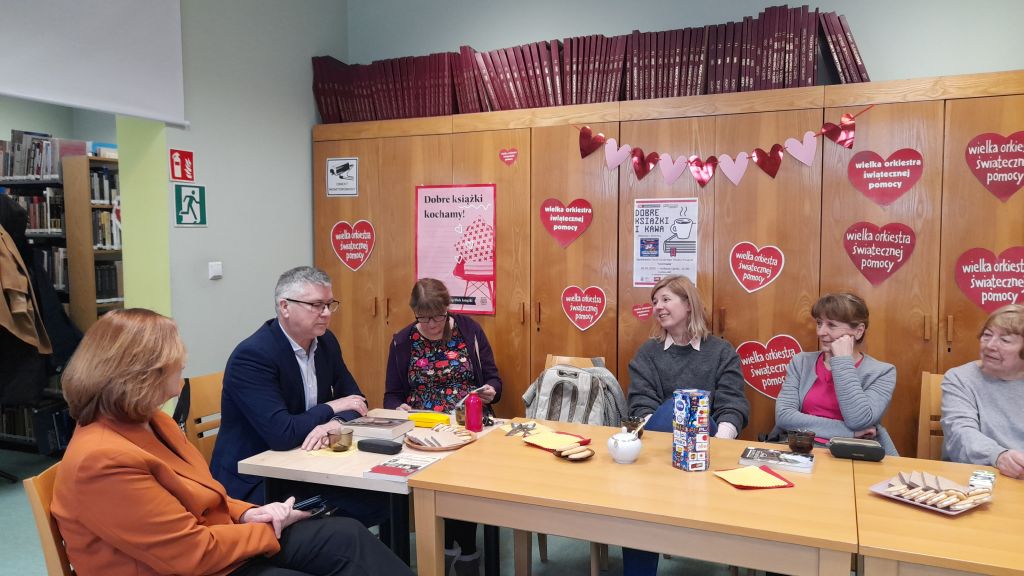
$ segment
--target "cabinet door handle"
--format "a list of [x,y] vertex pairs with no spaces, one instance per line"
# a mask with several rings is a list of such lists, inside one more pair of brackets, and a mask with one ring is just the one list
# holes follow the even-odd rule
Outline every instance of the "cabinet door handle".
[[539,301],[537,302],[536,311],[536,323],[538,327],[539,328],[541,321],[541,302]]
[[719,321],[718,334],[723,335],[725,331],[726,312],[726,308],[722,307],[724,308],[719,308]]
[[525,325],[526,319],[526,305],[525,301],[521,303],[521,324]]
[[378,311],[378,301],[376,296],[374,296],[372,302],[371,317],[376,318]]
[[954,315],[948,315],[947,318],[946,335],[946,339],[947,343],[952,343],[954,338],[954,329],[953,331]]
[[930,341],[932,337],[932,327],[930,321],[930,315],[925,314],[923,319],[924,321],[924,332],[923,337],[924,341]]
[[384,319],[387,320],[390,318],[390,297],[386,297],[385,300],[385,310]]

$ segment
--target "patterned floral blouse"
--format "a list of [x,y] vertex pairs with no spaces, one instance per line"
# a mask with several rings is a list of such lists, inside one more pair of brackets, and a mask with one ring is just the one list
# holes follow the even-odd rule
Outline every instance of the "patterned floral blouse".
[[446,341],[442,340],[431,341],[414,328],[411,332],[410,337],[412,347],[408,375],[410,386],[406,403],[413,409],[432,410],[438,412],[450,412],[459,401],[475,387],[475,377],[473,367],[468,354],[467,344],[457,326],[453,326],[450,338]]

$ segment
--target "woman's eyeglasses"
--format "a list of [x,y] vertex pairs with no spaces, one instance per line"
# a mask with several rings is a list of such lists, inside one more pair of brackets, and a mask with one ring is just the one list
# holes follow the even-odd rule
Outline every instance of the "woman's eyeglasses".
[[448,315],[447,313],[439,315],[431,316],[416,316],[417,322],[421,324],[436,323],[442,322],[447,319]]

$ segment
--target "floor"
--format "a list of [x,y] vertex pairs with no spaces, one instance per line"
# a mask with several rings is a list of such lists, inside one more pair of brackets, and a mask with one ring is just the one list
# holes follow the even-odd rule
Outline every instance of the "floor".
[[[45,567],[33,518],[21,483],[12,484],[0,478],[0,523],[4,528],[4,537],[0,539],[0,576],[41,576],[46,574]],[[587,542],[554,536],[548,536],[548,562],[541,563],[534,548],[533,575],[538,576],[589,575],[590,547]],[[52,465],[56,460],[38,455],[0,450],[0,469],[13,474],[22,479],[37,474]],[[725,576],[730,573],[727,566],[674,557],[660,562],[659,571],[661,575]],[[501,529],[501,573],[507,575],[514,574],[513,563],[512,534],[510,530]],[[609,551],[609,570],[602,574],[617,575],[622,573],[621,548],[611,547]],[[478,546],[482,549],[482,530],[480,530]]]

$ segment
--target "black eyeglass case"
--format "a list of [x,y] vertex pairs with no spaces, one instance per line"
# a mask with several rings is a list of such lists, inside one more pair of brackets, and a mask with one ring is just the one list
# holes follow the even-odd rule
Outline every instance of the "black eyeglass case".
[[833,456],[839,458],[867,461],[881,461],[885,455],[885,450],[878,441],[866,439],[833,437],[827,446]]
[[375,439],[364,439],[358,441],[357,446],[360,451],[385,454],[391,455],[399,453],[402,449],[402,444],[391,440]]

